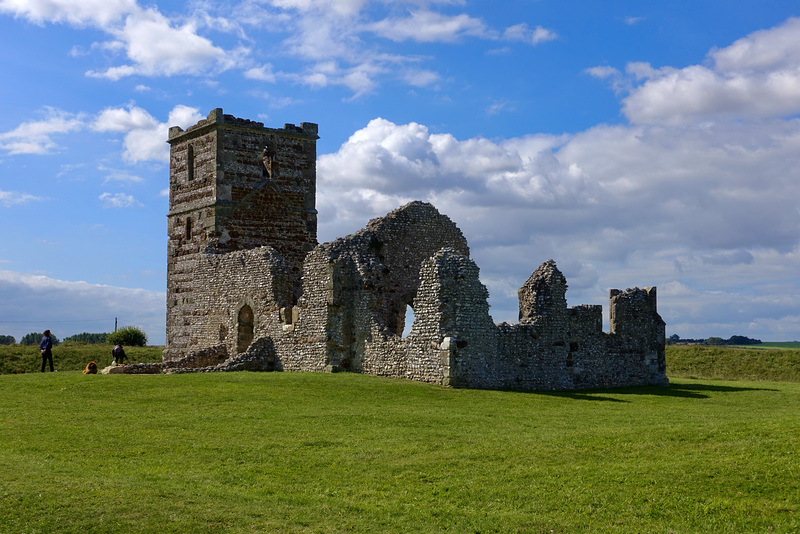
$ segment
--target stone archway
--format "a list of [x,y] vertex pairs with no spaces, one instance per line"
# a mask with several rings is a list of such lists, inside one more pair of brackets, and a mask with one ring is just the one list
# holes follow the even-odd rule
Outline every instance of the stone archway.
[[245,352],[252,342],[254,337],[254,314],[252,308],[246,304],[239,310],[237,321],[237,353]]

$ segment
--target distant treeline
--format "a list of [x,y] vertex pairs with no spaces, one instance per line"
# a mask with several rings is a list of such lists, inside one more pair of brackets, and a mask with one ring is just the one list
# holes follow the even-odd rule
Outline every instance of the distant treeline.
[[680,338],[678,334],[674,334],[667,339],[667,344],[691,344],[714,345],[757,345],[762,343],[762,340],[750,338],[743,336],[735,335],[726,340],[720,337],[711,337],[704,339]]
[[[19,342],[19,344],[24,345],[38,345],[41,341],[43,336],[43,332],[34,332],[24,335]],[[51,334],[51,341],[53,346],[59,345],[60,341],[54,334]]]
[[[85,333],[73,335],[60,340],[55,335],[51,335],[52,341],[54,346],[62,342],[76,342],[94,344],[99,344],[106,343],[107,339],[108,333]],[[33,332],[22,337],[19,342],[20,345],[38,345],[42,339],[43,333]],[[15,345],[17,342],[14,336],[6,335],[0,335],[0,345]]]
[[78,342],[94,344],[99,344],[106,343],[107,339],[108,333],[88,333],[84,332],[84,333],[74,335],[64,338],[63,342]]

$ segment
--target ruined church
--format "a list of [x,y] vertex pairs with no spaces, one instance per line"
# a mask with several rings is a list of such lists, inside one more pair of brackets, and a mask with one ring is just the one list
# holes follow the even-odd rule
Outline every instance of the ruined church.
[[[656,288],[610,291],[610,332],[602,331],[602,307],[597,305],[566,306],[566,279],[551,259],[541,264],[519,290],[519,324],[494,323],[489,313],[488,292],[470,255],[468,243],[455,223],[429,203],[412,202],[368,223],[363,230],[327,243],[317,243],[316,178],[316,145],[318,125],[310,123],[273,128],[215,110],[194,126],[169,128],[170,159],[167,274],[167,339],[160,372],[219,371],[223,370],[353,372],[415,380],[454,387],[529,390],[556,390],[666,384],[664,349],[666,326],[656,310]],[[415,318],[409,334],[403,336],[409,306]]]

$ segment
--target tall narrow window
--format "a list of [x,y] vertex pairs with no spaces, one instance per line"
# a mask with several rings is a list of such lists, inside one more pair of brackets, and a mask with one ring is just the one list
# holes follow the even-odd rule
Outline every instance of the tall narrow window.
[[185,236],[186,240],[190,240],[192,236],[192,222],[190,217],[187,217],[186,221],[185,232]]
[[246,304],[240,309],[237,320],[237,353],[245,352],[252,342],[254,337],[254,316],[252,308]]
[[187,177],[188,181],[192,181],[194,178],[194,173],[195,159],[194,148],[192,144],[188,144],[187,147]]
[[268,144],[264,148],[262,152],[263,169],[262,170],[265,179],[270,180],[268,179],[274,178],[273,168],[274,158],[274,153]]

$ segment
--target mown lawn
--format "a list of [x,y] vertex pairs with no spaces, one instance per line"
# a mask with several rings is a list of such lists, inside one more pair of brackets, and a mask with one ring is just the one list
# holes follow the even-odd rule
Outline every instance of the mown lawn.
[[800,532],[800,384],[787,382],[735,382],[674,379],[670,387],[562,393],[531,393],[461,390],[353,374],[278,373],[228,373],[135,376],[64,373],[0,376],[0,532],[577,532]]

